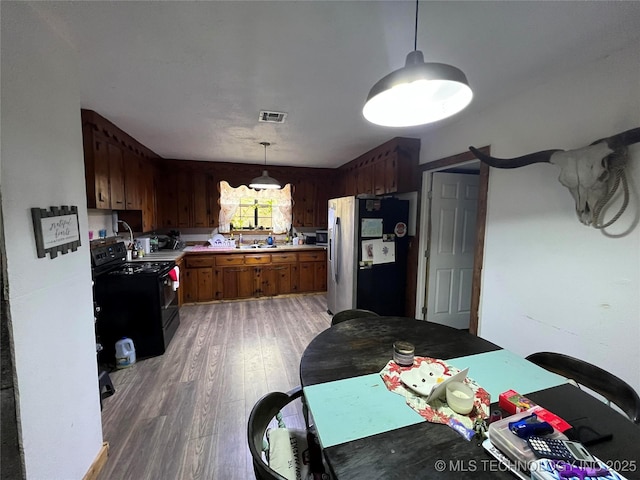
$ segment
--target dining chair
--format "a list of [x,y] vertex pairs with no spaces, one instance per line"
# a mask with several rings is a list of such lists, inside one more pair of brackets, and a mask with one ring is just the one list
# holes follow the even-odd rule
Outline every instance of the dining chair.
[[637,392],[627,383],[613,374],[585,361],[561,353],[549,352],[540,352],[527,355],[526,359],[547,370],[565,377],[597,393],[606,398],[609,404],[613,403],[628,416],[631,421],[640,425],[640,398]]
[[[276,419],[281,419],[280,413],[284,408],[298,399],[303,400],[302,388],[299,386],[286,393],[280,392],[270,392],[263,396],[253,407],[249,416],[247,433],[249,449],[251,454],[256,480],[287,480],[270,466],[261,453],[265,450],[265,440],[267,429],[274,424]],[[315,436],[308,428],[300,434],[305,438],[298,438],[298,447],[301,451],[308,450],[308,457],[303,453],[308,462],[307,467],[314,478],[323,479],[330,477],[325,472],[320,446]],[[286,444],[289,445],[289,439]]]
[[331,323],[332,326],[345,321],[356,318],[373,317],[378,317],[379,315],[372,311],[364,309],[349,309],[337,313],[333,315]]

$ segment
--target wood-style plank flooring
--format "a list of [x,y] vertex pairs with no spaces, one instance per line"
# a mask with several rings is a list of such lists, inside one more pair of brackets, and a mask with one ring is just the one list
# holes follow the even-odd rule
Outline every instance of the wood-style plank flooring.
[[[164,355],[139,361],[131,367],[111,373],[116,390],[115,395],[104,400],[102,416],[104,440],[110,443],[109,458],[98,480],[176,480],[181,479],[246,480],[255,478],[247,445],[246,432],[248,415],[255,402],[268,391],[286,391],[300,384],[299,363],[302,353],[308,344],[317,334],[330,326],[331,317],[326,312],[326,296],[321,294],[269,298],[245,301],[183,306],[180,312],[180,327]],[[298,412],[291,415],[296,426],[304,425]]]

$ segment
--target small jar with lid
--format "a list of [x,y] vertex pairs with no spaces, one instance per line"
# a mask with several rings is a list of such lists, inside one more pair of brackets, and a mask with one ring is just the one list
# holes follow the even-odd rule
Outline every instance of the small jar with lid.
[[396,341],[393,345],[393,358],[394,362],[401,366],[406,367],[412,366],[414,361],[414,355],[415,349],[414,345],[408,342],[404,341]]

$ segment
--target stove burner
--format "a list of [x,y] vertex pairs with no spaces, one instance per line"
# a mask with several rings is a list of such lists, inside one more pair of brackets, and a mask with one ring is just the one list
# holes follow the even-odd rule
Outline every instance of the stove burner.
[[140,266],[124,266],[120,268],[109,272],[109,275],[128,275],[140,273],[142,271],[142,267]]
[[123,241],[112,245],[97,247],[91,251],[92,255],[93,265],[92,273],[94,278],[103,274],[114,276],[119,275],[154,275],[158,276],[166,274],[175,264],[173,261],[162,261],[126,262],[126,250]]
[[144,262],[140,263],[126,263],[108,273],[110,275],[122,275],[145,274],[159,274],[167,270],[172,266],[172,262]]

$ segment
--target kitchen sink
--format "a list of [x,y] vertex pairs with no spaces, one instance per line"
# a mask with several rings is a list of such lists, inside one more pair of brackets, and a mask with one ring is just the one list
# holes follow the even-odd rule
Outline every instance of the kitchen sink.
[[239,249],[262,249],[273,248],[277,248],[276,245],[262,245],[254,244],[250,244],[248,245],[240,245]]

